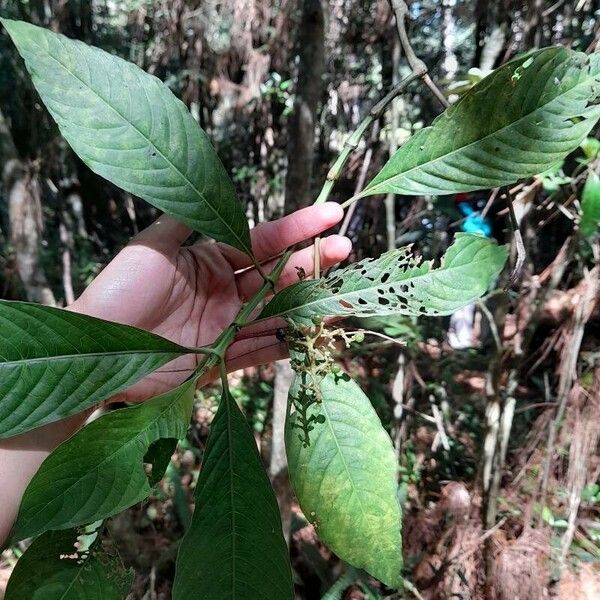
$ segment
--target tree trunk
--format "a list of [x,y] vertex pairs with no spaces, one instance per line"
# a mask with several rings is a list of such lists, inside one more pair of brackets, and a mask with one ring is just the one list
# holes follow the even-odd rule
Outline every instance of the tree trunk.
[[542,20],[543,0],[529,0],[527,15],[527,21],[524,34],[524,44],[526,49],[539,48],[541,44],[542,32]]
[[10,239],[15,253],[17,270],[26,292],[26,296],[29,301],[55,306],[56,302],[54,295],[48,284],[45,274],[40,263],[40,246],[43,227],[41,200],[41,192],[37,174],[37,166],[33,163],[24,164],[18,159],[12,159],[5,164],[3,176],[4,187],[8,194],[10,233]]
[[0,111],[0,164],[5,165],[12,159],[16,159],[18,155],[10,129],[1,110]]
[[289,126],[288,167],[286,181],[286,212],[291,212],[310,203],[311,197],[311,183],[313,170],[315,137],[315,125],[317,121],[317,112],[323,89],[324,55],[324,14],[321,0],[302,0],[302,15],[298,37],[298,70],[294,108]]
[[[396,225],[395,212],[396,194],[388,193],[385,199],[386,228],[387,246],[388,251],[396,249]],[[391,131],[389,149],[389,156],[393,156],[397,149],[397,132],[400,122],[399,98],[395,98],[391,103],[390,118]],[[393,87],[399,83],[400,44],[398,36],[394,36],[394,42],[392,62],[393,62],[393,70],[392,81]]]
[[25,164],[20,160],[10,130],[2,112],[0,110],[0,163],[3,167],[3,190],[8,202],[9,215],[10,240],[15,253],[17,270],[24,286],[28,300],[54,306],[56,302],[39,262],[39,249],[41,240],[42,224],[41,193],[35,164],[31,163]]
[[475,53],[473,59],[472,66],[477,67],[480,65],[482,54],[485,44],[485,40],[488,27],[488,0],[477,0],[475,4],[474,14],[475,24],[475,31],[474,35],[475,41]]
[[270,477],[277,496],[281,514],[283,531],[286,540],[289,545],[291,526],[291,512],[292,494],[288,478],[287,458],[285,448],[285,423],[287,414],[288,398],[288,391],[293,378],[293,373],[289,359],[275,362],[274,395],[273,399],[272,442],[271,455],[269,471]]
[[72,232],[72,222],[70,216],[67,212],[63,210],[61,216],[59,227],[59,233],[62,246],[62,275],[64,296],[66,305],[72,304],[75,298],[74,294],[72,276],[72,256],[74,249],[74,242]]

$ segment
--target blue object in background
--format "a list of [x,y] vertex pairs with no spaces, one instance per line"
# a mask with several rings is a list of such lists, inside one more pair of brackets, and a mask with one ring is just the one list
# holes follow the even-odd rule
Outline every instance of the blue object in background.
[[474,208],[467,202],[459,202],[457,206],[460,212],[466,217],[461,226],[463,232],[479,234],[489,238],[492,233],[492,228],[490,220],[487,217],[483,218],[480,212],[474,210]]
[[[475,304],[472,303],[459,309],[451,315],[448,333],[448,342],[453,348],[462,350],[473,347],[476,342],[474,338],[474,326]],[[487,238],[491,237],[492,231],[491,220],[482,217],[479,207],[484,205],[483,199],[474,199],[465,194],[455,196],[456,207],[465,218],[461,225],[461,230],[465,232],[482,235]]]

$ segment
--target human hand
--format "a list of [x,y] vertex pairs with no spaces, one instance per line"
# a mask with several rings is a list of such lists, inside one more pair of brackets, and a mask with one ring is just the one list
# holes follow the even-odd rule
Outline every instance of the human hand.
[[[161,218],[133,239],[102,272],[69,309],[75,311],[149,330],[185,346],[209,345],[234,319],[243,302],[253,296],[264,280],[250,264],[248,257],[226,245],[207,242],[181,247],[191,231],[167,216]],[[54,448],[81,427],[89,413],[87,411],[64,420],[0,441],[0,480],[6,483],[0,491],[0,546],[8,536],[16,515],[22,494],[39,465]],[[327,203],[301,210],[279,220],[258,226],[252,232],[253,249],[264,270],[269,271],[275,265],[270,259],[290,246],[309,239],[335,225],[344,216],[340,205]],[[244,338],[233,342],[226,356],[227,366],[231,370],[284,357],[288,348],[274,336],[277,324],[266,322],[249,327]],[[172,388],[182,382],[196,366],[198,355],[188,355],[172,362],[112,400],[141,401]],[[321,263],[325,268],[345,259],[350,251],[350,240],[333,234],[321,243]],[[294,252],[278,282],[278,288],[298,280],[296,267],[302,268],[309,276],[313,270],[312,247]],[[206,373],[199,384],[207,383],[216,373]]]
[[[188,246],[181,246],[191,232],[188,228],[167,216],[163,216],[133,239],[100,274],[69,309],[78,312],[146,329],[187,347],[208,346],[232,322],[243,303],[252,297],[264,281],[245,254],[223,244],[203,242]],[[268,273],[274,265],[273,258],[289,247],[318,235],[341,220],[344,213],[337,203],[309,207],[275,221],[259,225],[251,232],[253,249],[258,260]],[[235,340],[226,353],[226,363],[229,371],[282,358],[287,354],[286,345],[275,337],[276,324],[266,322],[248,330],[252,335]],[[197,365],[198,355],[187,355],[170,363],[112,400],[140,401],[170,389],[182,382]],[[308,276],[313,273],[313,248],[309,247],[295,252],[284,269],[276,287],[281,288],[298,280],[297,268],[303,269]],[[326,268],[346,258],[352,246],[347,238],[332,234],[321,243],[321,265]],[[214,377],[214,373],[208,373],[200,380],[201,385]]]

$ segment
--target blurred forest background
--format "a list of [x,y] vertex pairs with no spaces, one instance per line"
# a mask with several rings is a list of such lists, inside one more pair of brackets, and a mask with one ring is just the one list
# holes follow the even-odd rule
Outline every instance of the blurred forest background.
[[[411,242],[427,259],[440,257],[456,230],[477,231],[511,245],[512,261],[497,284],[500,291],[453,319],[372,318],[358,325],[384,334],[387,340],[366,335],[359,359],[353,349],[340,350],[340,361],[359,379],[393,438],[400,465],[400,493],[405,513],[403,531],[406,579],[415,587],[402,597],[513,600],[600,599],[600,334],[598,221],[600,217],[599,142],[592,137],[562,165],[510,190],[527,254],[524,263],[511,279],[517,253],[505,200],[495,190],[446,198],[364,198],[341,227],[354,243],[353,260]],[[233,178],[251,223],[272,219],[312,202],[346,137],[392,84],[411,72],[401,51],[390,6],[385,0],[0,0],[0,15],[39,24],[120,55],[167,82],[209,134]],[[0,35],[0,297],[64,306],[70,303],[131,237],[158,216],[152,208],[98,178],[73,155],[46,112],[5,32]],[[529,49],[556,44],[590,52],[600,47],[600,0],[423,0],[410,3],[410,39],[450,103],[496,66]],[[343,564],[322,545],[292,499],[285,474],[281,419],[290,368],[283,362],[231,375],[235,396],[244,408],[278,492],[295,571],[298,599],[374,599],[388,596],[375,581]],[[198,392],[194,424],[152,499],[112,520],[109,528],[124,561],[138,570],[131,599],[169,599],[177,543],[190,520],[191,500],[209,425],[218,401],[218,389]],[[430,123],[442,108],[425,87],[416,82],[383,116],[357,150],[332,195],[341,202],[353,195],[414,130]],[[0,594],[11,569],[24,547],[15,545],[0,558]]]

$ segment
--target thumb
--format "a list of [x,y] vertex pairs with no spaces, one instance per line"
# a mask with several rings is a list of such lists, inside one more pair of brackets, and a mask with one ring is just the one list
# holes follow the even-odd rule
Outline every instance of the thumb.
[[139,244],[147,246],[161,252],[166,253],[178,249],[181,245],[188,238],[192,231],[189,227],[169,216],[170,215],[163,214],[148,227],[132,238],[130,244]]

